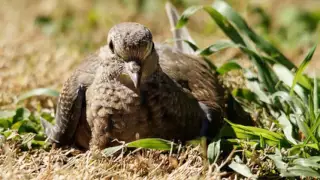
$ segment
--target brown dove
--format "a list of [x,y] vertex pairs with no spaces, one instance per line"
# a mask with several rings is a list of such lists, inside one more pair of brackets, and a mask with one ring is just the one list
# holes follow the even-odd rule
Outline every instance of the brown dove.
[[51,141],[61,145],[70,144],[74,141],[79,145],[87,149],[91,140],[91,145],[101,149],[107,147],[115,139],[128,142],[139,138],[156,137],[170,140],[174,139],[182,141],[189,140],[205,134],[208,118],[206,113],[203,109],[209,107],[213,110],[214,122],[218,125],[223,117],[223,90],[215,76],[203,60],[186,55],[168,46],[153,43],[151,31],[139,23],[120,23],[109,30],[107,45],[94,54],[88,57],[64,84],[57,107],[56,125],[51,127],[48,122],[42,121],[47,135]]
[[129,142],[141,138],[153,137],[183,141],[190,140],[200,136],[206,136],[211,138],[218,132],[226,112],[224,96],[224,91],[217,78],[205,61],[194,55],[184,53],[182,48],[173,48],[163,44],[154,43],[149,29],[138,23],[127,22],[118,24],[111,28],[108,34],[107,44],[95,53],[87,57],[64,84],[57,106],[56,122],[54,126],[42,119],[42,124],[50,141],[60,145],[69,145],[74,144],[86,149],[93,148],[103,149],[114,144],[118,141]]

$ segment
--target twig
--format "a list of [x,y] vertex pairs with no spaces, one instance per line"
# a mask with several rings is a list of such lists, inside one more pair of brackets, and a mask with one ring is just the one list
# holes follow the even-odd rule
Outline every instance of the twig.
[[220,164],[220,166],[218,168],[220,172],[220,169],[222,169],[222,167],[226,165],[229,161],[231,161],[233,156],[236,151],[235,147],[228,156],[226,160]]

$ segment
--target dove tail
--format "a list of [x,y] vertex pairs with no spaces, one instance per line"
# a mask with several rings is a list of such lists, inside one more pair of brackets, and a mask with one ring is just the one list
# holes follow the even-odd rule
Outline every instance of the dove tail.
[[181,51],[182,52],[188,54],[195,54],[194,50],[186,43],[182,40],[187,40],[195,44],[194,40],[191,37],[189,33],[187,28],[185,27],[178,29],[175,28],[178,22],[179,16],[177,9],[169,2],[167,2],[165,6],[166,12],[169,20],[170,26],[170,28],[173,34],[174,42],[174,47]]
[[51,124],[51,123],[44,119],[45,118],[40,117],[40,121],[43,128],[44,128],[45,134],[46,134],[48,139],[50,142],[59,143],[59,141],[58,140],[54,138],[54,134],[56,134],[55,130],[56,132],[56,130],[55,126]]
[[227,109],[227,115],[228,119],[234,123],[244,125],[250,126],[254,126],[254,122],[252,118],[249,113],[246,112],[242,107],[234,98],[232,95],[229,95],[228,101],[227,104],[228,108]]

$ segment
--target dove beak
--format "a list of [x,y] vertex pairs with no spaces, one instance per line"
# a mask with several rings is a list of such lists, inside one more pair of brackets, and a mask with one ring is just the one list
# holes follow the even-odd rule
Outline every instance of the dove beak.
[[135,88],[138,89],[140,86],[141,73],[140,68],[141,68],[139,64],[134,61],[130,61],[132,62],[127,62],[125,65],[126,72],[127,74],[130,78]]
[[140,78],[138,73],[133,73],[129,74],[129,75],[134,85],[134,87],[138,89],[140,85]]

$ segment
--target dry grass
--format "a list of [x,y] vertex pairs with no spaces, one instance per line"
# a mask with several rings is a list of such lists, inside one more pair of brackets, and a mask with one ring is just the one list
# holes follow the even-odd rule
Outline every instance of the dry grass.
[[[164,10],[163,1],[159,1],[159,7],[141,14],[137,13],[134,8],[126,6],[118,1],[104,1],[74,0],[65,1],[61,0],[0,0],[0,110],[7,109],[14,109],[18,106],[12,103],[18,95],[33,88],[48,87],[59,90],[64,81],[85,55],[104,44],[108,29],[114,24],[125,21],[136,21],[144,24],[150,28],[154,35],[154,39],[162,42],[171,37],[167,19]],[[229,174],[222,173],[213,171],[218,169],[214,165],[209,167],[206,160],[202,158],[199,148],[188,148],[180,153],[171,155],[157,151],[141,150],[129,155],[120,155],[116,157],[108,158],[91,156],[90,152],[80,153],[73,149],[63,150],[34,150],[21,152],[12,144],[2,144],[0,151],[0,179],[98,179],[102,178],[107,179],[201,179],[207,178],[212,179]],[[190,28],[192,35],[202,48],[223,36],[205,14],[199,13],[190,21]],[[54,34],[48,35],[44,33],[42,28],[35,24],[35,19],[40,16],[50,16],[58,25],[71,14],[74,20],[67,30],[58,31]],[[28,101],[21,106],[27,106],[31,111],[36,110],[40,107],[53,110],[56,99],[46,98],[34,98],[33,101]],[[241,56],[238,51],[228,50],[213,56],[214,62],[218,65],[228,59]],[[306,49],[302,47],[300,52],[286,50],[285,53],[298,63]],[[244,10],[249,1],[235,2],[238,10]],[[87,18],[93,9],[99,18],[93,23]],[[266,3],[265,8],[272,12],[276,7],[267,5],[280,3]],[[198,4],[208,4],[212,1],[200,0]],[[314,58],[314,63],[320,55],[319,49]],[[291,3],[297,1],[285,1]]]
[[42,150],[34,150],[27,152],[21,152],[12,146],[5,144],[0,152],[0,166],[1,170],[0,174],[3,179],[70,179],[74,178],[79,179],[99,179],[101,178],[108,179],[112,178],[117,179],[186,179],[211,178],[218,177],[228,174],[212,171],[216,168],[208,166],[204,158],[202,158],[198,147],[194,148],[189,147],[177,154],[173,154],[169,155],[160,151],[140,150],[125,155],[121,154],[113,157],[104,157],[96,155],[92,155],[91,152],[81,152],[74,149],[60,150],[62,149],[48,151]]

